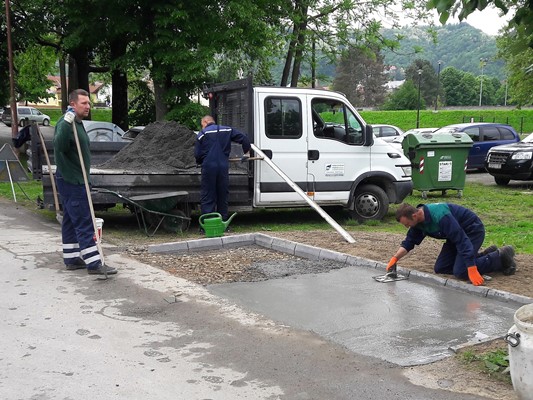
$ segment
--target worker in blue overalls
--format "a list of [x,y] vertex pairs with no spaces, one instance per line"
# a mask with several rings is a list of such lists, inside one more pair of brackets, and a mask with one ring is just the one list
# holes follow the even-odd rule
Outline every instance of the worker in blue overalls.
[[485,237],[485,228],[479,217],[472,211],[459,205],[447,203],[437,203],[424,205],[420,204],[416,208],[408,204],[402,204],[396,211],[396,220],[409,229],[405,239],[398,250],[388,263],[387,270],[391,269],[397,262],[417,245],[419,245],[426,236],[446,240],[434,266],[435,274],[451,274],[460,279],[469,279],[472,284],[478,286],[484,283],[483,275],[495,271],[500,271],[505,275],[513,275],[516,270],[516,264],[514,258],[515,253],[513,246],[504,246],[499,249],[493,245],[479,253]]
[[202,170],[201,181],[201,213],[204,214],[214,212],[221,214],[223,220],[227,220],[228,216],[229,174],[229,157],[231,149],[231,142],[235,142],[241,144],[244,155],[242,159],[243,162],[249,158],[249,152],[251,147],[250,142],[246,134],[227,126],[217,125],[212,116],[204,116],[201,121],[202,130],[198,133],[195,144],[195,158],[198,165],[201,165]]
[[79,154],[74,135],[73,122],[75,123],[85,169],[89,180],[90,162],[91,158],[89,138],[81,121],[90,114],[90,100],[88,92],[82,89],[77,89],[69,94],[69,109],[59,120],[55,127],[54,140],[54,154],[56,165],[56,178],[58,191],[60,195],[63,211],[62,232],[63,259],[67,270],[74,270],[87,268],[88,274],[117,274],[117,269],[103,265],[102,260],[95,241],[95,232],[83,175]]

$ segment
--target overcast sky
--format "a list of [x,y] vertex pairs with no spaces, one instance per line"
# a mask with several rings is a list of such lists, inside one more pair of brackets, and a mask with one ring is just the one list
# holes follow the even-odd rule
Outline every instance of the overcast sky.
[[[498,30],[504,26],[506,22],[511,16],[507,15],[503,17],[500,17],[497,10],[493,8],[488,8],[482,11],[476,11],[468,16],[464,21],[465,22],[474,27],[481,30],[487,34],[494,36],[498,35]],[[453,20],[450,18],[447,23],[459,23],[458,19]],[[439,25],[438,18],[436,20],[436,24]]]

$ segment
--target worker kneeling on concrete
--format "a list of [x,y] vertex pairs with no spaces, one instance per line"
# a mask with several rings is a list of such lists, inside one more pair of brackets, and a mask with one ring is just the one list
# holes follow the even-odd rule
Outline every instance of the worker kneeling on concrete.
[[229,175],[229,159],[231,148],[231,142],[235,142],[241,144],[244,155],[242,159],[243,162],[249,158],[249,153],[251,146],[248,137],[243,133],[230,127],[215,124],[213,117],[209,116],[204,116],[201,121],[202,130],[198,133],[195,144],[195,157],[197,164],[201,165],[202,169],[201,184],[201,214],[216,212],[220,213],[224,222],[228,217]]
[[[75,89],[69,96],[69,109],[56,125],[54,136],[54,152],[57,169],[56,173],[57,185],[61,198],[63,209],[62,231],[63,259],[67,270],[86,268],[89,274],[105,275],[118,273],[116,269],[104,265],[97,246],[92,216],[85,184],[80,155],[86,172],[90,170],[90,141],[82,122],[83,118],[88,116],[90,109],[89,93],[81,89]],[[75,133],[79,139],[80,153],[76,144]],[[75,131],[72,124],[76,126]]]
[[417,245],[419,245],[426,236],[446,240],[434,265],[434,271],[438,274],[451,274],[460,279],[469,279],[472,284],[478,286],[484,283],[483,274],[499,271],[506,275],[513,275],[516,270],[516,264],[514,260],[514,250],[512,246],[504,246],[498,250],[494,244],[480,253],[479,252],[485,237],[485,228],[479,217],[472,211],[466,208],[455,204],[441,203],[413,206],[404,203],[397,209],[396,220],[409,229],[405,239],[398,250],[388,263],[387,270],[391,269],[397,262]]

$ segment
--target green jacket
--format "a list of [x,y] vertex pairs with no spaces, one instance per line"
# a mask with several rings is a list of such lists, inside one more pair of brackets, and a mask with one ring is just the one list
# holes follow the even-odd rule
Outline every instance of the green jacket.
[[[72,184],[84,184],[84,180],[77,148],[72,126],[73,125],[68,123],[61,117],[56,125],[55,130],[53,144],[54,142],[54,156],[57,169],[65,181]],[[81,121],[76,120],[76,127],[85,168],[87,174],[87,178],[90,179],[90,164],[91,160],[90,145],[90,140]]]

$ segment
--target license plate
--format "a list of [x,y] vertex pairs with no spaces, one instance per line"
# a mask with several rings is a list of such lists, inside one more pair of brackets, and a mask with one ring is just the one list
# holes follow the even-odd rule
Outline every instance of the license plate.
[[501,164],[495,163],[489,163],[488,167],[494,169],[501,169]]

